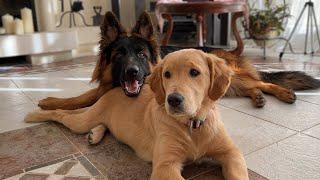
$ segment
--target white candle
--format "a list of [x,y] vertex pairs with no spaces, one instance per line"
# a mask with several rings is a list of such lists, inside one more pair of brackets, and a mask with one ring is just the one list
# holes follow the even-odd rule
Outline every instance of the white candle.
[[34,27],[33,22],[32,13],[31,9],[24,7],[26,8],[24,8],[20,10],[23,23],[24,31],[26,33],[33,33],[34,31]]
[[24,30],[23,21],[21,19],[17,18],[14,20],[14,34],[24,34]]
[[6,33],[5,28],[1,27],[0,28],[0,35],[2,35]]
[[38,22],[39,31],[55,31],[56,27],[56,13],[54,8],[57,1],[55,0],[40,0],[36,1],[38,2],[37,4],[39,11],[36,12],[42,15],[38,17]]
[[12,34],[13,32],[13,16],[9,15],[10,14],[6,14],[2,16],[2,23],[5,29],[7,34]]

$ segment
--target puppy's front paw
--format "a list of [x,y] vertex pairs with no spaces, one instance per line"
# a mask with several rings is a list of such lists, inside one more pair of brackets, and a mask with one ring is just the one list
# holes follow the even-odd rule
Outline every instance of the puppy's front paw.
[[25,116],[24,121],[28,123],[37,122],[39,121],[38,115],[38,111],[34,111],[34,112],[29,113]]
[[102,134],[96,133],[92,130],[91,129],[87,135],[87,139],[89,144],[92,145],[98,144],[102,139],[104,137],[100,135]]

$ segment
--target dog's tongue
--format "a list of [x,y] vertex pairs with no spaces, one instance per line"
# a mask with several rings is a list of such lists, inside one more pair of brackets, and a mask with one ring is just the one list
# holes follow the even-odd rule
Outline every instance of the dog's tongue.
[[131,81],[125,81],[125,86],[126,90],[130,93],[137,93],[139,89],[139,82],[137,80],[133,80]]

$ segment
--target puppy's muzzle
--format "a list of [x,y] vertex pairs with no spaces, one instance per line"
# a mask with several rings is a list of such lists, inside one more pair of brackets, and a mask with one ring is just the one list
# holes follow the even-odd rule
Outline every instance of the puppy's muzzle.
[[167,97],[167,101],[170,106],[170,108],[174,109],[175,110],[181,110],[183,109],[184,97],[178,93],[173,93],[171,94]]

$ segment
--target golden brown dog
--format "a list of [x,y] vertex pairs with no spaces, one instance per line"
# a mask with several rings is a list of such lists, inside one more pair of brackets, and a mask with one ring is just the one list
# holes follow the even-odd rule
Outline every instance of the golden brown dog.
[[134,149],[138,156],[147,161],[152,161],[153,167],[151,179],[183,179],[180,172],[183,165],[186,161],[192,161],[202,157],[210,157],[221,163],[224,177],[228,179],[236,179],[243,180],[248,179],[247,167],[243,156],[233,143],[227,133],[215,107],[214,102],[224,95],[230,83],[232,73],[223,60],[213,55],[204,53],[199,50],[188,49],[175,52],[166,56],[161,64],[157,65],[150,78],[150,87],[148,84],[144,86],[140,95],[134,99],[126,96],[120,88],[114,88],[101,97],[94,105],[88,108],[75,110],[41,110],[28,114],[25,119],[26,122],[37,122],[51,120],[61,123],[77,133],[86,133],[91,129],[99,125],[107,127],[117,139],[127,144]]

